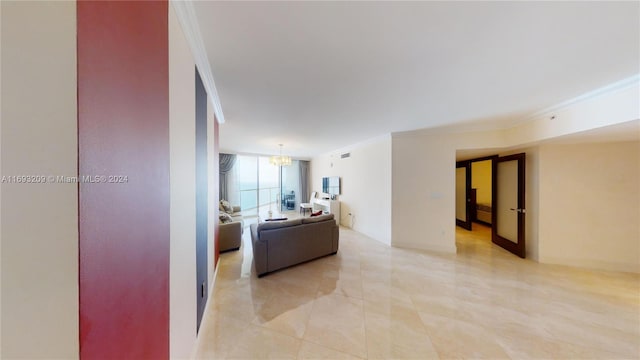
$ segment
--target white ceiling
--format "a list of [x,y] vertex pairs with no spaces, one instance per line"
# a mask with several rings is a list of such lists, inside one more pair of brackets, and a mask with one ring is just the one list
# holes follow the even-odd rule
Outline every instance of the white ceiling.
[[387,133],[474,121],[492,126],[506,126],[532,113],[633,75],[640,73],[640,2],[630,2],[286,2],[196,2],[194,6],[226,120],[221,126],[221,151],[270,154],[278,152],[278,143],[284,143],[284,153],[300,157],[310,157]]

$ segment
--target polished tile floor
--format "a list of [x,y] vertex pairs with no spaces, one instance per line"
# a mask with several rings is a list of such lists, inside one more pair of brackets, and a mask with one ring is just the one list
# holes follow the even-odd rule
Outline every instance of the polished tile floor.
[[341,228],[339,254],[277,272],[259,279],[255,276],[252,264],[249,230],[244,232],[242,248],[236,252],[222,254],[216,282],[202,325],[196,353],[197,358],[234,359],[401,359],[456,358],[575,359],[596,358],[605,359],[640,359],[640,276],[632,274],[583,270],[569,267],[546,265],[520,259],[491,244],[489,228],[474,224],[474,232],[457,229],[458,255],[444,255],[388,247],[347,228]]

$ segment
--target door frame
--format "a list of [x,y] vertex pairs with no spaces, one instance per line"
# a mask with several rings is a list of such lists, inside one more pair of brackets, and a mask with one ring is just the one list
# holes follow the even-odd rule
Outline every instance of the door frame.
[[470,218],[471,205],[470,201],[471,185],[471,163],[468,159],[463,161],[456,161],[456,169],[465,167],[465,178],[466,182],[465,187],[465,217],[466,217],[464,222],[456,217],[456,225],[470,231],[472,230],[471,217]]
[[[526,153],[520,153],[501,157],[493,161],[492,176],[492,242],[510,252],[522,258],[526,258],[525,229],[525,217],[526,213],[525,198],[525,183]],[[518,207],[512,210],[518,211],[517,222],[517,232],[518,242],[515,243],[498,235],[497,228],[497,202],[498,198],[497,194],[498,190],[497,172],[499,162],[510,161],[518,160],[518,193],[517,197]]]

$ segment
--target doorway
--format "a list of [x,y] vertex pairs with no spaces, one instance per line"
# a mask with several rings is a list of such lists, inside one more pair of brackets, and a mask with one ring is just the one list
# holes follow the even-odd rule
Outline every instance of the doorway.
[[493,161],[499,156],[489,156],[485,157],[461,161],[456,162],[456,224],[465,229],[471,231],[473,230],[473,224],[480,224],[491,227],[493,222],[492,217],[493,191]]
[[468,231],[474,231],[474,225],[487,234],[486,239],[512,253],[522,258],[526,257],[525,250],[524,224],[525,216],[524,198],[525,190],[525,153],[501,157],[495,155],[459,161],[456,162],[456,225]]
[[293,160],[291,166],[280,166],[280,212],[283,213],[289,211],[296,211],[298,208],[300,203],[305,201],[301,198],[299,162],[298,160]]

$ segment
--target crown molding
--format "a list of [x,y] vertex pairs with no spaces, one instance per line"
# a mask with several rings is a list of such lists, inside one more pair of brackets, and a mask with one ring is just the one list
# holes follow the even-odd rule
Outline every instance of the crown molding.
[[583,102],[602,96],[612,94],[620,90],[623,90],[633,86],[638,86],[640,83],[640,74],[637,74],[630,77],[610,84],[593,90],[568,100],[541,110],[535,112],[524,118],[518,121],[505,128],[510,128],[535,119],[561,110],[569,107],[575,104]]
[[196,66],[199,72],[205,88],[212,103],[217,120],[221,124],[225,122],[220,101],[207,55],[206,49],[203,42],[194,7],[192,1],[169,0],[175,11],[188,43],[195,61]]
[[583,103],[597,98],[614,94],[632,87],[640,87],[640,73],[630,77],[590,91],[578,96],[554,105],[517,118],[508,122],[492,124],[475,124],[471,122],[458,123],[419,129],[395,132],[390,135],[395,138],[445,134],[500,131],[505,130],[509,130],[544,117],[548,117],[577,104]]

